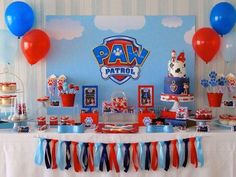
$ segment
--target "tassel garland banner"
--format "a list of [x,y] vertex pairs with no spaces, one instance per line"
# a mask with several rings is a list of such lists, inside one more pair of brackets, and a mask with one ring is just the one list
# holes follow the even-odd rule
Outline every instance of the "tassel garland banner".
[[[124,143],[101,143],[85,142],[65,141],[50,139],[39,138],[38,144],[34,158],[35,165],[42,165],[44,160],[45,167],[48,169],[53,169],[68,170],[72,167],[75,172],[91,172],[95,171],[108,172],[112,170],[118,173],[122,171],[127,173],[132,167],[135,171],[144,170],[151,171],[156,171],[160,169],[167,171],[172,167],[176,168],[185,167],[189,164],[196,168],[204,166],[204,160],[202,146],[202,137],[189,137],[191,138],[168,140],[169,141],[164,141]],[[191,163],[187,163],[189,159]]]

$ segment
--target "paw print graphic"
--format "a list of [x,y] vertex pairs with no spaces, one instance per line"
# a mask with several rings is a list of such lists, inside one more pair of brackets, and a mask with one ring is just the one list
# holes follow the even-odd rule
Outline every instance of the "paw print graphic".
[[120,56],[122,54],[122,50],[118,48],[117,47],[114,51],[113,49],[113,53],[116,55],[114,56]]
[[93,121],[92,117],[88,117],[85,119],[85,123],[88,127],[88,125],[92,125]]
[[144,117],[143,121],[144,125],[148,125],[152,122],[151,121],[150,117]]

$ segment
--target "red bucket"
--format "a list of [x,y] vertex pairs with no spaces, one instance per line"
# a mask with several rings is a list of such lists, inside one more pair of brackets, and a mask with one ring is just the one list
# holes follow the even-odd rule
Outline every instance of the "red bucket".
[[223,94],[224,93],[207,93],[209,106],[212,107],[220,107],[221,105]]
[[61,94],[60,97],[61,95],[62,105],[64,107],[73,107],[74,105],[75,98],[75,94]]

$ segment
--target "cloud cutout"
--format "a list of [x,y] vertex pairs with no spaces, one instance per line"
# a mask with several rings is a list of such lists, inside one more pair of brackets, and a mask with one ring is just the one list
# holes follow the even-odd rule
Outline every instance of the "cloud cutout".
[[94,20],[95,25],[98,29],[103,30],[110,30],[115,33],[121,33],[127,30],[137,30],[143,28],[145,24],[145,17],[143,16],[96,16]]
[[74,38],[78,38],[82,36],[84,29],[79,20],[76,20],[68,18],[60,18],[56,19],[52,19],[47,22],[46,25],[47,32],[49,33],[50,37],[51,37],[57,40],[63,40],[61,39],[69,40],[73,40]]
[[186,43],[191,45],[192,43],[192,39],[195,32],[195,26],[193,26],[190,30],[185,32],[184,36],[184,40]]
[[163,26],[170,28],[176,28],[182,26],[183,22],[183,21],[180,17],[174,16],[171,16],[163,18],[161,22]]

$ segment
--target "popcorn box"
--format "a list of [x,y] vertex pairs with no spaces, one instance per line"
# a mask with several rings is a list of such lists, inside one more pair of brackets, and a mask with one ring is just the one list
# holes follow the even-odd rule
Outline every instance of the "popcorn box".
[[99,119],[99,112],[97,111],[86,113],[88,112],[81,111],[80,116],[80,122],[84,124],[85,124],[86,128],[87,127],[95,128],[98,123]]
[[141,126],[145,126],[149,125],[152,121],[152,120],[156,118],[156,115],[154,111],[150,111],[144,112],[139,111],[138,116],[138,125]]

